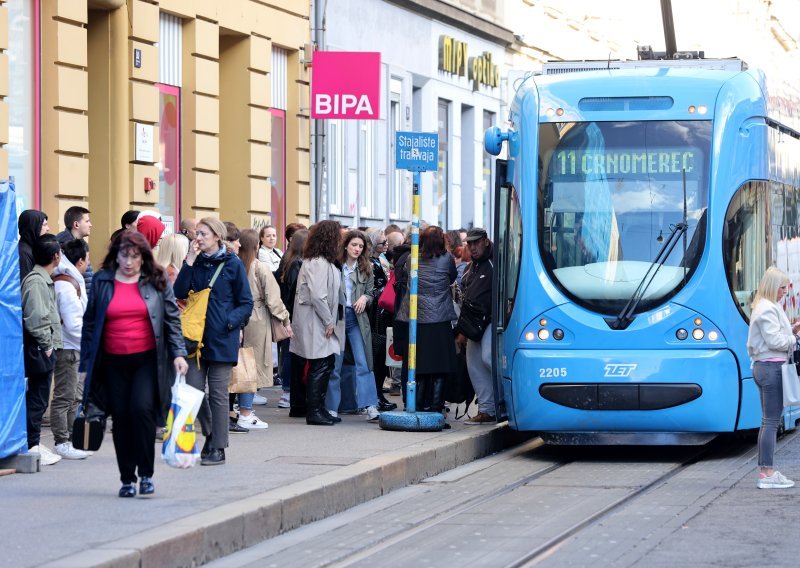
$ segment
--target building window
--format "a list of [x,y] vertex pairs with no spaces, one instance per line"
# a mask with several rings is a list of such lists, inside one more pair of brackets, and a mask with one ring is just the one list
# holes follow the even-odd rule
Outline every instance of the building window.
[[344,179],[345,163],[343,123],[341,120],[330,120],[328,123],[328,143],[327,182],[329,201],[329,212],[332,214],[342,214],[344,210],[345,195],[344,188]]
[[402,80],[393,78],[390,81],[390,111],[388,119],[389,125],[389,169],[392,173],[389,177],[389,213],[390,219],[409,219],[409,197],[403,189],[404,171],[396,168],[396,132],[403,131],[402,102]]
[[158,207],[165,225],[167,233],[175,232],[180,219],[180,88],[168,85],[158,84],[160,101],[159,120],[160,163],[159,186],[159,200]]
[[448,151],[449,149],[449,112],[450,102],[443,99],[439,99],[438,108],[438,166],[434,207],[434,215],[437,221],[438,226],[447,229],[447,224],[448,173],[449,169]]
[[285,121],[286,115],[285,111],[274,108],[270,110],[272,115],[271,126],[271,164],[272,172],[270,177],[271,193],[271,216],[272,224],[275,228],[280,242],[285,231],[286,221],[286,183],[285,179],[286,136]]
[[[491,211],[492,200],[491,199],[493,183],[492,166],[493,162],[490,155],[486,152],[482,152],[483,156],[483,165],[482,172],[483,178],[482,197],[481,201],[482,205],[482,211],[477,213],[475,217],[475,221],[478,226],[485,227],[489,227],[489,220],[492,219]],[[483,132],[493,126],[495,121],[495,114],[484,110],[483,115]]]
[[39,40],[39,0],[11,0],[7,5],[8,15],[8,95],[5,100],[8,111],[8,142],[5,146],[8,153],[8,177],[14,179],[19,209],[40,208],[39,149],[38,135],[39,129]]
[[374,121],[359,121],[359,185],[359,211],[361,216],[370,217],[374,216],[375,167]]

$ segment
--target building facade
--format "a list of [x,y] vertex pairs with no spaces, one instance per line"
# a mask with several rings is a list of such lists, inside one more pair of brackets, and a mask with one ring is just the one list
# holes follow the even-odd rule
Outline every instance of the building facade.
[[320,216],[335,219],[348,226],[383,226],[391,222],[407,223],[411,217],[412,175],[395,168],[395,133],[399,131],[436,132],[439,136],[438,172],[421,175],[421,219],[446,228],[489,226],[491,219],[492,162],[482,149],[484,129],[504,121],[500,81],[507,47],[513,40],[513,34],[483,15],[478,16],[458,4],[439,1],[331,0],[327,5],[324,49],[328,51],[377,51],[381,53],[381,103],[379,120],[321,120],[325,143],[316,204]]
[[21,208],[39,208],[49,215],[52,230],[61,225],[64,211],[72,205],[84,205],[92,211],[93,241],[104,243],[127,209],[157,209],[170,231],[185,217],[217,216],[245,228],[310,219],[309,88],[304,49],[309,43],[309,4],[290,0],[195,0],[6,0],[0,8],[0,110],[0,178],[14,176]]

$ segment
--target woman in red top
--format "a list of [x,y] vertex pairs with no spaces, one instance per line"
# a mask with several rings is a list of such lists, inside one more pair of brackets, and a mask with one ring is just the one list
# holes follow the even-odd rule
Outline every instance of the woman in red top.
[[81,348],[81,371],[87,372],[86,383],[90,389],[89,401],[113,416],[113,438],[122,484],[119,497],[132,497],[136,495],[137,468],[140,481],[139,493],[145,496],[155,491],[153,480],[156,424],[162,422],[170,401],[170,390],[176,371],[184,375],[188,368],[178,309],[163,269],[155,263],[150,247],[141,233],[123,232],[113,241],[103,264],[103,270],[96,275],[84,319]]

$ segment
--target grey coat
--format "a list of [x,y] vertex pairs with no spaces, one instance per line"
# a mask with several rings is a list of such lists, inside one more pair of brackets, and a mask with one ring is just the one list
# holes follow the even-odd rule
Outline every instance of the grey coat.
[[[450,254],[445,254],[435,258],[419,260],[418,283],[418,311],[417,316],[418,322],[422,324],[448,322],[456,319],[456,315],[453,305],[453,299],[450,286],[456,280],[457,272],[453,258]],[[409,321],[410,281],[408,289],[396,316],[397,320],[405,322]]]
[[[298,276],[296,297],[292,317],[293,336],[290,343],[290,352],[306,359],[319,359],[340,353],[344,350],[345,336],[345,325],[344,318],[339,319],[339,304],[342,281],[341,272],[337,267],[319,256],[315,258],[304,260]],[[325,330],[330,324],[335,324],[334,332],[329,338],[325,338]]]
[[371,304],[375,301],[373,297],[374,285],[374,276],[372,273],[368,276],[359,270],[355,270],[349,276],[353,284],[352,294],[351,298],[353,302],[357,301],[360,297],[365,295],[367,298],[367,302],[365,310],[356,316],[364,343],[364,349],[369,369],[373,371],[373,357],[371,328],[369,320],[369,309]]

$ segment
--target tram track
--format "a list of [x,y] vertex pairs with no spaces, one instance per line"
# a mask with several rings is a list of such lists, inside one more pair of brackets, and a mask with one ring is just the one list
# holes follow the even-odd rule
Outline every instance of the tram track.
[[321,566],[338,568],[375,565],[402,566],[411,561],[437,566],[482,555],[494,561],[485,565],[518,568],[534,566],[553,557],[574,537],[590,533],[592,529],[632,505],[640,498],[664,486],[664,491],[675,490],[667,482],[707,458],[719,468],[741,468],[753,446],[720,439],[701,447],[634,448],[606,447],[559,448],[545,445],[539,438],[516,448],[463,466],[313,525],[273,539],[257,557],[260,562],[241,566]]

